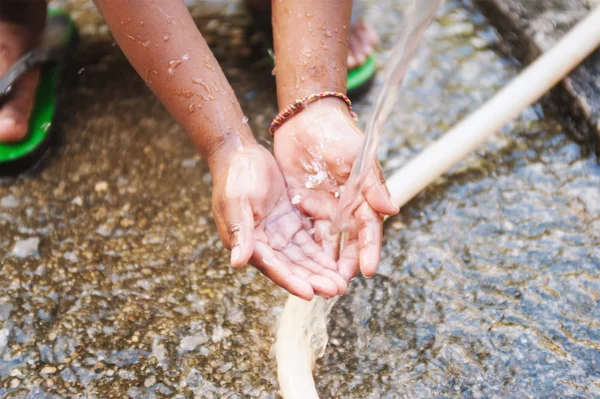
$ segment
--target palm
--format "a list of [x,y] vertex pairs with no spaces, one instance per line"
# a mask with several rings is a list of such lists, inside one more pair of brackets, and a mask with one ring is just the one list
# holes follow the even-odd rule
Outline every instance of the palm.
[[213,205],[215,218],[222,240],[229,248],[239,246],[240,250],[239,256],[240,262],[234,266],[240,266],[247,261],[276,283],[292,293],[306,299],[311,299],[314,293],[329,297],[344,293],[347,284],[335,271],[335,262],[329,258],[302,227],[301,215],[292,205],[286,189],[284,180],[271,154],[259,145],[251,145],[238,152],[232,157],[226,170],[214,183],[213,192]]
[[390,201],[378,163],[373,169],[362,192],[358,207],[354,213],[352,220],[348,221],[348,233],[343,251],[339,253],[339,235],[331,233],[332,224],[337,208],[342,186],[346,183],[363,140],[360,130],[354,123],[340,101],[334,105],[329,102],[319,106],[314,105],[298,114],[289,120],[278,129],[275,136],[275,155],[289,187],[292,200],[300,210],[311,218],[310,223],[304,223],[304,229],[314,234],[315,241],[321,245],[327,254],[339,260],[338,265],[339,271],[347,281],[354,277],[360,267],[363,273],[368,276],[373,274],[379,261],[381,245],[382,213],[393,214],[398,210]]

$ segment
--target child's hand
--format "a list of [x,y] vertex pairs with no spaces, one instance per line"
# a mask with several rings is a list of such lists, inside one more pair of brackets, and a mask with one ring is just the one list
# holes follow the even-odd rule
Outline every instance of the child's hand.
[[273,156],[259,144],[247,144],[240,150],[232,150],[222,164],[213,168],[213,211],[220,237],[226,248],[232,249],[231,262],[234,267],[240,267],[249,262],[274,282],[293,294],[309,301],[316,294],[328,297],[344,294],[347,284],[336,271],[336,262],[325,254],[321,248],[302,227],[301,215],[294,208],[288,196],[284,179]]
[[[275,133],[275,156],[285,177],[293,201],[299,210],[314,218],[315,241],[323,246],[330,256],[337,258],[339,237],[330,233],[331,223],[334,217],[339,200],[340,188],[348,179],[355,159],[363,142],[362,134],[350,116],[345,104],[338,99],[330,98],[318,101],[285,122]],[[346,246],[340,256],[338,267],[339,272],[348,281],[355,276],[359,268],[364,276],[371,277],[374,273],[379,262],[382,242],[383,215],[392,215],[398,212],[398,208],[393,202],[387,189],[381,169],[377,163],[365,182],[362,194],[362,201],[353,216],[353,220],[347,221],[349,226]]]

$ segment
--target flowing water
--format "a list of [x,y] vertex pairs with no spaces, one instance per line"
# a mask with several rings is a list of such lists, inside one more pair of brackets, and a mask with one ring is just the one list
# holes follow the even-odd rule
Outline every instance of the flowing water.
[[376,154],[380,133],[397,99],[402,83],[425,30],[434,17],[443,0],[412,0],[408,5],[398,34],[398,38],[392,49],[384,70],[384,78],[366,126],[364,143],[355,161],[349,178],[343,188],[337,213],[333,223],[334,229],[343,231],[345,227],[343,221],[348,220],[361,202],[363,198],[361,194],[365,180],[377,161]]

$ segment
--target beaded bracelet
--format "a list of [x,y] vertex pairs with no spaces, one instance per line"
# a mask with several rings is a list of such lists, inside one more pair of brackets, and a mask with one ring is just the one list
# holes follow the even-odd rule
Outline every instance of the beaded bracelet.
[[288,119],[305,108],[308,104],[327,97],[335,97],[343,100],[348,107],[350,114],[354,120],[358,120],[357,114],[352,109],[352,104],[349,98],[345,94],[338,92],[326,91],[324,92],[316,93],[296,100],[289,106],[283,110],[275,117],[270,125],[269,130],[270,134],[274,135],[275,131]]

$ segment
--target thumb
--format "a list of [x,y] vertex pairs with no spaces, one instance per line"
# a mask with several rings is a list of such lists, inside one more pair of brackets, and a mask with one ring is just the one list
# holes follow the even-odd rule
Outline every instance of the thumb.
[[230,203],[227,208],[224,217],[231,246],[231,263],[233,267],[240,267],[244,265],[248,262],[254,251],[254,222],[253,213],[250,204],[245,200],[240,203]]
[[384,215],[395,215],[399,210],[397,204],[395,204],[387,187],[384,176],[379,164],[376,164],[370,171],[365,183],[363,193],[370,207],[375,210],[375,211]]

